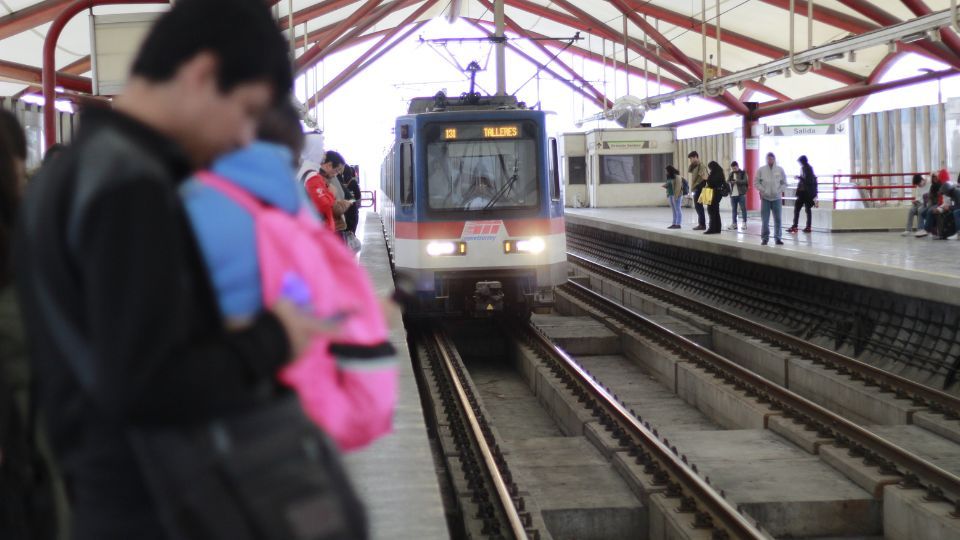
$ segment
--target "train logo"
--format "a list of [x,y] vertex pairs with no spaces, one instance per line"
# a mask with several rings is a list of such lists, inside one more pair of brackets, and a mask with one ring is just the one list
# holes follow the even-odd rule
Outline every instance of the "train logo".
[[462,235],[462,239],[468,241],[486,241],[495,240],[499,232],[503,225],[503,221],[470,221],[465,223]]

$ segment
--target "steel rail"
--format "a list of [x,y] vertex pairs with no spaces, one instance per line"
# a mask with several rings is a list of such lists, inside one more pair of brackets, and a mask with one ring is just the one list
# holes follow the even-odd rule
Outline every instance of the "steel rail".
[[895,471],[906,477],[911,474],[933,494],[950,494],[954,503],[960,502],[960,477],[930,462],[847,419],[823,407],[684,337],[639,313],[617,303],[576,282],[569,282],[560,287],[581,300],[595,305],[638,327],[690,359],[699,366],[746,391],[747,395],[754,396],[762,403],[769,403],[772,408],[794,413],[810,425],[816,427],[819,436],[833,439],[840,446],[849,446],[856,452],[873,455],[878,464],[893,472],[898,464],[907,472]]
[[662,298],[671,303],[705,316],[721,324],[741,330],[806,357],[829,368],[841,368],[854,372],[856,377],[862,378],[865,384],[878,386],[881,391],[895,392],[898,396],[910,399],[918,406],[924,406],[935,412],[954,418],[960,416],[960,398],[884,370],[792,335],[674,292],[641,278],[607,267],[578,255],[568,252],[568,260],[613,278],[621,283]]
[[505,480],[498,467],[492,451],[487,441],[482,427],[464,387],[462,371],[456,367],[449,350],[449,345],[440,331],[435,331],[431,336],[459,400],[461,409],[466,417],[478,448],[480,452],[496,491],[498,500],[509,523],[511,531],[517,540],[526,540],[528,536],[522,520],[515,506]]
[[587,406],[593,409],[596,404],[607,410],[615,420],[649,455],[652,460],[660,464],[685,492],[692,496],[712,518],[708,523],[726,532],[729,538],[744,539],[770,539],[763,532],[748,520],[714,488],[695,471],[677,451],[664,443],[648,424],[644,424],[633,412],[629,410],[608,390],[598,382],[579,364],[531,323],[527,329],[527,334],[565,370],[582,387],[593,396],[595,403],[587,402]]

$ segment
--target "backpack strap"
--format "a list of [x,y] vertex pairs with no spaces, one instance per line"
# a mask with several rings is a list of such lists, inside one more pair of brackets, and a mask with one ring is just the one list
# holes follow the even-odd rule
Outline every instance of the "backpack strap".
[[197,175],[200,182],[220,192],[245,209],[255,217],[265,210],[266,205],[242,189],[218,175],[209,171],[202,171]]

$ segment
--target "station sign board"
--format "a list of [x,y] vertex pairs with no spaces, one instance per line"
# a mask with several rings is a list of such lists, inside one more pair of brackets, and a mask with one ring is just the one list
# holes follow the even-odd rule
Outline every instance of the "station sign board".
[[808,125],[788,125],[778,126],[764,125],[764,135],[769,136],[800,136],[841,134],[845,133],[845,124],[812,124]]

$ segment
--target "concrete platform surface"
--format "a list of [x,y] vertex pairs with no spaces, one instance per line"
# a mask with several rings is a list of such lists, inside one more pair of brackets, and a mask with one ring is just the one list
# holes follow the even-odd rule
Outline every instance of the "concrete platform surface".
[[[926,238],[902,237],[899,232],[856,232],[783,234],[784,246],[760,246],[760,218],[751,214],[745,231],[734,232],[725,229],[730,222],[729,212],[722,212],[723,234],[705,236],[702,231],[692,231],[696,217],[693,209],[684,208],[683,229],[667,230],[672,220],[669,208],[647,207],[642,208],[614,208],[566,209],[566,222],[573,224],[591,225],[653,241],[734,257],[761,264],[783,268],[840,281],[881,289],[910,296],[960,305],[960,242],[932,240]],[[784,208],[784,231],[792,222],[792,208]]]
[[[400,387],[398,408],[394,422],[394,432],[362,450],[345,456],[345,461],[354,484],[367,506],[371,529],[370,539],[447,539],[449,535],[437,476],[429,442],[422,408],[412,367],[404,329],[400,327],[393,330],[391,340],[398,353],[400,364]],[[361,214],[362,227],[357,233],[364,243],[359,262],[369,272],[379,293],[384,294],[393,289],[392,276],[379,218],[372,214]]]

